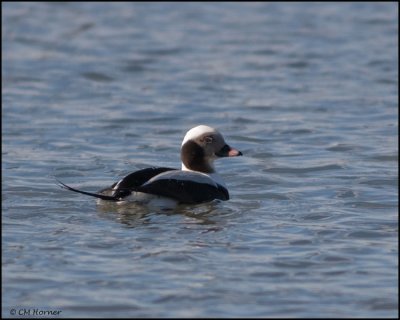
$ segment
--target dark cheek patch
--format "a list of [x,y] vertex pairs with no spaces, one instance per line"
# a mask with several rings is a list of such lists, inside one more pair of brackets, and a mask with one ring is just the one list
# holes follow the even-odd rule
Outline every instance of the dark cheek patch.
[[182,147],[181,153],[182,157],[182,162],[186,165],[195,162],[204,157],[204,152],[202,148],[196,143],[192,141],[187,141]]
[[204,158],[205,156],[204,151],[198,144],[193,141],[189,140],[182,146],[181,155],[181,159],[184,165],[189,169],[197,171],[204,172],[208,173],[213,171],[211,167],[207,164]]

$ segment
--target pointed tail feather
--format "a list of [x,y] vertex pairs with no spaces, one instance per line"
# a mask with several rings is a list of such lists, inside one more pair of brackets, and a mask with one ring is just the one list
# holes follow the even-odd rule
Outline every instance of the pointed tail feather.
[[55,178],[55,179],[62,188],[75,192],[87,195],[98,198],[103,200],[114,201],[119,201],[121,200],[115,197],[95,193],[91,193],[89,192],[79,190],[71,187],[67,185]]

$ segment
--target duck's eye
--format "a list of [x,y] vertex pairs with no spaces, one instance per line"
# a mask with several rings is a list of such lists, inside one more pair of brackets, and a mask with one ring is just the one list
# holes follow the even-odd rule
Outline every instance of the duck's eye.
[[211,136],[208,136],[204,137],[204,139],[205,143],[209,144],[213,142],[213,138]]

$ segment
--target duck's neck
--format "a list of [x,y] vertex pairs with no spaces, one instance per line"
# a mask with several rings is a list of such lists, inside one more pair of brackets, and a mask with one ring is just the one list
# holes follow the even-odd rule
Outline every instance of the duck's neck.
[[186,164],[182,162],[181,170],[184,171],[194,171],[208,174],[212,174],[216,173],[213,164],[208,163],[204,162],[198,162]]

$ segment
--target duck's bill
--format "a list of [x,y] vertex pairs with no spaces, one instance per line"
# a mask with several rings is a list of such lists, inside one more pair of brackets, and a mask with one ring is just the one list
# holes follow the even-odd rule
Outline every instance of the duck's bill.
[[244,155],[238,150],[233,148],[226,144],[221,150],[216,153],[217,156],[222,157],[230,157],[240,156]]
[[238,149],[231,148],[228,153],[228,157],[242,156],[243,155],[241,151],[237,150]]

